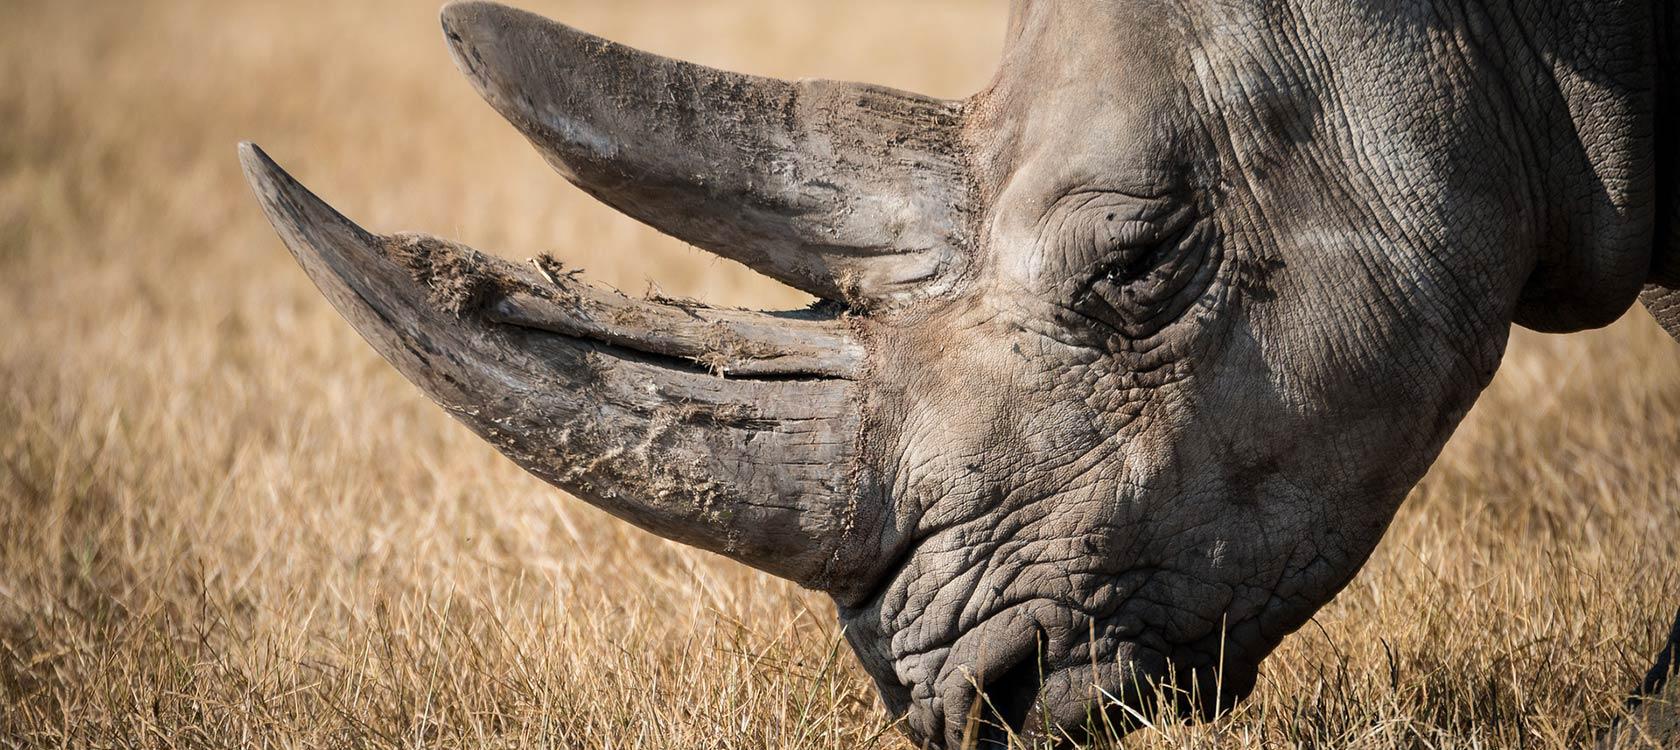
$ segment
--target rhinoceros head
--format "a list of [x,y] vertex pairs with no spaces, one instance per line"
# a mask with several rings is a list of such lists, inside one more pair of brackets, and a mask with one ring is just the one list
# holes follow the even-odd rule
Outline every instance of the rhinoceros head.
[[1639,97],[1602,96],[1575,108],[1577,93],[1638,72],[1638,63],[1588,49],[1514,50],[1496,44],[1523,21],[1464,4],[1151,0],[1016,1],[1002,70],[983,93],[949,102],[863,84],[759,79],[652,56],[504,6],[470,2],[444,9],[444,33],[461,70],[562,175],[595,197],[656,228],[821,298],[810,310],[771,314],[625,296],[582,283],[547,262],[519,266],[427,235],[373,236],[331,210],[250,145],[242,158],[268,214],[319,288],[382,354],[449,411],[529,471],[639,526],[830,593],[856,654],[913,737],[938,745],[1014,732],[1079,737],[1166,697],[1184,710],[1215,711],[1251,690],[1260,660],[1348,582],[1499,363],[1512,321],[1554,331],[1604,324],[1629,307],[1651,267],[1649,139]]

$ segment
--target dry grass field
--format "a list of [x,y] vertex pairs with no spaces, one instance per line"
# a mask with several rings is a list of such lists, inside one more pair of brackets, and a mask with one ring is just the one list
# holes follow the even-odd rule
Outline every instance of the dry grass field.
[[[801,304],[799,295],[641,228],[564,185],[453,71],[435,23],[436,0],[0,1],[0,744],[21,746],[228,747],[905,748],[842,642],[827,600],[738,566],[646,536],[525,476],[434,407],[367,348],[317,294],[265,223],[238,172],[234,143],[254,138],[324,196],[376,230],[425,229],[513,257],[548,251],[605,283],[756,307]],[[1560,338],[1518,333],[1504,370],[1353,585],[1268,662],[1255,697],[1230,717],[1205,725],[1160,724],[1129,739],[1128,747],[1570,748],[1592,741],[1642,674],[1680,598],[1680,350],[1639,312],[1606,331]],[[867,79],[952,97],[987,81],[1004,31],[1002,0],[615,0],[520,0],[527,7],[647,49],[759,74]]]

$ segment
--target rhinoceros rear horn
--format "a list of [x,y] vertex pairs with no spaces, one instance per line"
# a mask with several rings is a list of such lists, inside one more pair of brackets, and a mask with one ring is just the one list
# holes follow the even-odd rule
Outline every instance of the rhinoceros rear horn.
[[971,200],[962,137],[963,105],[868,85],[822,81],[791,82],[725,72],[637,51],[519,10],[484,2],[462,2],[445,7],[441,22],[456,62],[487,101],[522,131],[560,173],[594,197],[668,234],[733,260],[813,295],[863,308],[889,306],[937,294],[957,278],[965,261]]
[[761,313],[634,299],[579,282],[550,263],[516,264],[422,234],[381,236],[365,231],[313,195],[252,144],[239,149],[246,175],[273,226],[324,295],[373,347],[447,411],[528,471],[625,520],[668,538],[728,556],[812,588],[837,592],[850,584],[859,539],[878,523],[881,510],[862,502],[854,481],[860,412],[854,381],[863,355],[845,320],[815,312]]

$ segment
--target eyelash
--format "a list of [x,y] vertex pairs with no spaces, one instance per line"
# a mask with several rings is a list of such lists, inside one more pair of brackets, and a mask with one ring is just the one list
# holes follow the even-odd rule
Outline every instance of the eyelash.
[[1162,263],[1164,259],[1181,246],[1186,238],[1195,228],[1195,221],[1186,221],[1182,227],[1175,227],[1166,231],[1153,231],[1156,237],[1140,242],[1133,242],[1111,235],[1108,241],[1107,254],[1120,253],[1121,257],[1109,261],[1091,279],[1092,284],[1107,282],[1118,286],[1134,283],[1144,278]]

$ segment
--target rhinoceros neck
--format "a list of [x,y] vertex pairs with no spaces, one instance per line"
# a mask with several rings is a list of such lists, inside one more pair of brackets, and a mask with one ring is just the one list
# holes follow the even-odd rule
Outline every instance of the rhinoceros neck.
[[1566,332],[1604,326],[1620,318],[1636,299],[1650,265],[1651,233],[1658,203],[1650,159],[1661,132],[1654,123],[1657,53],[1653,38],[1656,13],[1668,14],[1668,0],[1547,0],[1485,0],[1488,23],[1481,44],[1499,48],[1508,66],[1502,73],[1517,111],[1513,113],[1530,139],[1527,148],[1542,198],[1535,269],[1527,284],[1517,314],[1517,323],[1546,332]]
[[1652,0],[1655,6],[1654,14],[1656,19],[1656,50],[1658,58],[1658,90],[1660,102],[1672,106],[1669,100],[1673,98],[1672,86],[1680,83],[1680,51],[1673,46],[1680,41],[1680,7],[1670,0]]
[[[1680,135],[1680,79],[1680,50],[1674,46],[1680,42],[1680,6],[1671,0],[1651,0],[1655,4],[1657,69],[1656,90],[1657,178],[1658,211],[1655,230],[1655,254],[1651,278],[1666,294],[1680,294],[1680,259]],[[1680,313],[1662,321],[1672,334],[1680,339]]]

